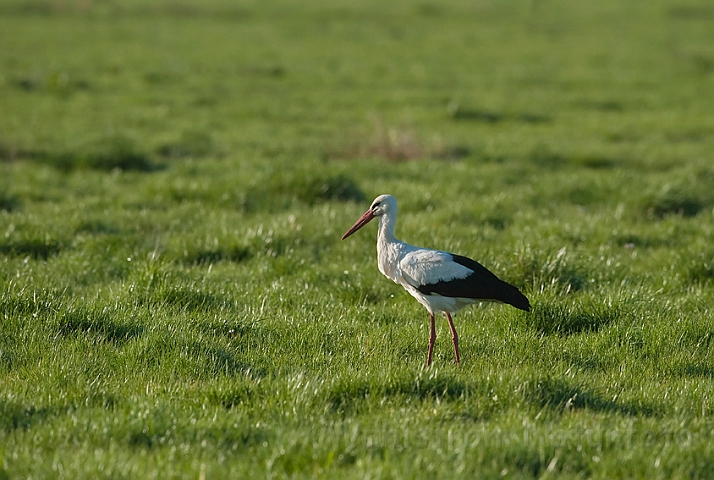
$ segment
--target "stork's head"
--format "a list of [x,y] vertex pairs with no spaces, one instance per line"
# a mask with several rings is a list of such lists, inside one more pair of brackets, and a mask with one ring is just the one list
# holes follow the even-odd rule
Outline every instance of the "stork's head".
[[372,203],[371,206],[357,221],[342,237],[342,241],[351,235],[368,223],[374,218],[386,215],[396,215],[397,209],[397,203],[395,198],[388,194],[378,196]]
[[379,196],[373,201],[369,210],[374,215],[372,216],[378,217],[392,213],[396,213],[397,209],[397,203],[395,198],[391,195],[387,194],[384,194]]

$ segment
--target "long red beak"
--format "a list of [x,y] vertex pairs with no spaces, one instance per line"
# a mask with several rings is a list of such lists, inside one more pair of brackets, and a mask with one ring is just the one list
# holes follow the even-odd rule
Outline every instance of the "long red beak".
[[354,233],[368,223],[374,218],[374,215],[370,209],[363,214],[357,221],[341,238],[342,241]]

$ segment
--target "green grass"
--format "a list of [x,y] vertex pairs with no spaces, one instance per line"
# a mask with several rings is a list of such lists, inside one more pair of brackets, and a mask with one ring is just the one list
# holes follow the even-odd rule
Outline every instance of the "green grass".
[[[712,478],[714,462],[714,75],[714,8],[704,0],[476,2],[345,1],[197,2],[5,0],[0,12],[0,478]],[[455,367],[447,323],[440,317],[433,368],[425,369],[428,323],[426,310],[376,270],[374,225],[341,243],[339,237],[380,193],[392,193],[401,202],[397,235],[408,242],[471,256],[527,293],[534,308],[529,314],[493,304],[475,307],[457,315],[463,365]]]

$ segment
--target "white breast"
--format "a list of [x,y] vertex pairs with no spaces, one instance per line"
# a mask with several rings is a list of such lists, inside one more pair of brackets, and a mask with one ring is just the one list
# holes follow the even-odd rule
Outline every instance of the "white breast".
[[388,242],[378,239],[377,251],[378,253],[378,268],[381,273],[396,283],[401,283],[402,273],[400,266],[400,261],[410,249],[409,245],[399,241]]

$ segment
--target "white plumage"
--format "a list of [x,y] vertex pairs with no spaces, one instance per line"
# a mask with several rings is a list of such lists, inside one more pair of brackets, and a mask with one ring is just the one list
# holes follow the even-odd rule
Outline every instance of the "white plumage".
[[378,266],[381,273],[388,278],[401,285],[430,312],[430,338],[427,365],[431,364],[435,335],[434,315],[438,312],[445,312],[451,330],[456,362],[460,362],[458,338],[451,314],[471,304],[483,301],[493,301],[511,304],[517,308],[528,311],[530,307],[528,300],[518,289],[499,279],[484,267],[471,259],[446,252],[412,246],[395,238],[394,233],[397,211],[397,200],[392,195],[381,195],[374,200],[371,206],[343,236],[343,240],[364,226],[375,217],[380,218],[377,240]]

